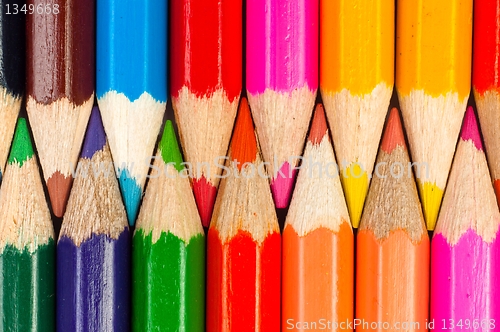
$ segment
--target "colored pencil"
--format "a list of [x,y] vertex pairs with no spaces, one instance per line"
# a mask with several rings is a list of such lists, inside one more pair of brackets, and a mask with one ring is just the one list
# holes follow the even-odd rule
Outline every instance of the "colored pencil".
[[284,208],[288,206],[295,178],[297,172],[295,168],[301,155],[315,100],[318,82],[318,0],[255,0],[246,2],[246,85],[248,97],[261,147],[264,160],[269,163],[268,172],[271,176],[271,188],[276,208]]
[[134,331],[152,331],[165,330],[195,332],[204,331],[205,323],[205,236],[194,198],[182,159],[172,123],[167,121],[158,149],[146,192],[138,218],[133,239],[133,311],[132,324]]
[[0,6],[2,9],[0,12],[0,182],[4,171],[18,114],[20,110],[25,88],[25,16],[22,14],[14,14],[15,10],[25,5],[25,1],[13,0],[0,0]]
[[[316,324],[317,329],[321,327],[321,320],[333,322],[352,322],[354,303],[353,289],[354,267],[354,239],[348,212],[339,177],[332,145],[329,138],[323,106],[318,105],[315,110],[304,154],[304,158],[290,205],[283,233],[283,242],[282,313],[282,328],[288,330],[300,330],[296,327],[307,328],[303,323]],[[346,325],[341,330],[351,330]]]
[[261,157],[247,101],[244,97],[241,101],[229,152],[229,158],[216,202],[208,234],[207,273],[207,332],[248,331],[280,331],[280,274],[281,240],[279,228],[266,173]]
[[130,237],[125,210],[122,203],[118,184],[115,175],[109,148],[98,108],[94,107],[91,114],[79,162],[79,167],[63,221],[57,247],[57,331],[129,331],[130,287]]
[[456,0],[442,1],[426,0],[420,1],[400,0],[397,7],[396,78],[396,85],[413,161],[420,167],[416,175],[425,220],[429,231],[434,229],[455,149],[456,142],[470,92],[472,40],[472,0]]
[[397,109],[392,109],[383,136],[372,183],[370,187],[357,238],[356,318],[364,322],[355,328],[358,330],[383,330],[427,331],[429,299],[429,274],[430,244],[407,151],[399,115]]
[[[59,217],[63,216],[72,183],[72,172],[77,161],[91,109],[94,101],[95,58],[94,25],[95,21],[94,0],[86,1],[72,1],[54,0],[49,3],[42,0],[29,0],[28,4],[33,6],[35,13],[27,15],[27,111],[32,127],[33,134],[49,195],[53,213]],[[44,13],[39,13],[39,8],[43,8]]]
[[499,236],[500,214],[493,189],[474,112],[470,106],[466,113],[448,184],[432,241],[431,260],[431,317],[435,322],[435,329],[439,330],[460,331],[466,329],[480,331],[493,331],[500,320],[500,289],[498,285],[498,275],[500,271],[500,247]]
[[46,202],[36,158],[33,152],[31,140],[25,118],[20,118],[16,127],[12,146],[0,192],[0,331],[34,331],[47,332],[55,330],[55,249],[54,232],[49,210]]
[[394,0],[373,0],[340,1],[320,0],[321,24],[320,29],[320,88],[335,145],[335,150],[340,169],[341,178],[353,227],[358,227],[370,180],[368,174],[372,173],[384,122],[392,93],[394,80]]
[[167,0],[124,0],[119,2],[111,0],[97,0],[97,97],[115,166],[130,225],[135,223],[151,158],[161,125],[167,102],[167,70],[166,66],[167,52]]
[[171,3],[172,16],[171,41],[173,51],[171,55],[171,82],[172,102],[179,130],[180,137],[186,160],[196,166],[193,175],[192,184],[199,212],[204,226],[208,228],[214,204],[221,171],[220,165],[225,161],[221,158],[226,155],[242,88],[242,0],[223,1],[213,0],[178,0]]
[[500,33],[500,21],[496,18],[500,16],[500,1],[476,1],[474,9],[473,67],[472,78],[473,90],[477,107],[478,114],[484,139],[489,167],[492,177],[497,198],[497,201],[500,205],[500,146],[498,143],[500,140],[500,115],[499,111],[500,105],[500,69],[498,65],[500,58],[500,40],[498,37]]

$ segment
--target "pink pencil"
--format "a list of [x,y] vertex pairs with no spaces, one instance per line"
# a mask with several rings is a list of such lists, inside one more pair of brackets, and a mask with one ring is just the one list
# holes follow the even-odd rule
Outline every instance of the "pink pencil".
[[461,331],[489,331],[500,325],[500,288],[497,283],[500,272],[500,245],[498,237],[499,233],[500,216],[486,161],[474,112],[470,106],[466,112],[461,135],[432,242],[431,259],[431,317],[434,321],[434,330]]
[[247,1],[246,12],[247,17],[246,82],[248,97],[251,108],[264,159],[268,163],[268,172],[271,177],[271,187],[276,207],[283,208],[288,206],[296,173],[295,167],[302,151],[318,87],[318,0],[253,0]]

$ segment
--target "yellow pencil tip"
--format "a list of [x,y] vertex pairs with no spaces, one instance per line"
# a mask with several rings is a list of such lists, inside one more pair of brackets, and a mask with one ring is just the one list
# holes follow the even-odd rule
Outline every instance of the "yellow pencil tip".
[[423,211],[424,217],[427,225],[427,229],[431,231],[434,230],[438,216],[439,211],[443,195],[443,190],[438,187],[434,184],[428,182],[424,182],[423,185],[419,182],[418,185],[420,193]]
[[352,225],[354,228],[358,228],[360,221],[363,208],[369,185],[368,177],[365,171],[357,164],[354,164],[344,170],[341,170],[341,178]]

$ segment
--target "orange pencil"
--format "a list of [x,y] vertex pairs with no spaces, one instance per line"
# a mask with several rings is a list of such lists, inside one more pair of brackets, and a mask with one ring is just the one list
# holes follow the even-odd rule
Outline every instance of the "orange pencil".
[[353,321],[353,233],[345,200],[337,170],[335,157],[328,133],[323,106],[317,105],[305,150],[304,157],[286,221],[283,236],[282,323],[283,329],[295,331],[313,329],[334,330],[352,330],[348,323]]
[[411,331],[428,330],[426,325],[428,316],[429,304],[429,248],[430,244],[410,164],[398,111],[394,108],[390,114],[375,167],[375,171],[360,225],[357,241],[356,315],[359,325],[354,327],[358,330],[394,331],[398,330]]
[[396,63],[396,86],[413,162],[420,168],[416,170],[417,183],[421,199],[423,212],[428,229],[433,230],[436,222],[446,184],[471,87],[472,21],[473,0],[446,0],[442,1],[430,0],[398,0],[397,14]]
[[340,174],[351,221],[354,228],[358,227],[369,185],[378,148],[394,85],[394,10],[395,2],[391,0],[320,0],[320,89],[331,131],[337,160],[340,167]]
[[272,332],[280,330],[280,274],[281,240],[279,227],[265,168],[261,158],[247,101],[242,98],[229,152],[229,161],[225,167],[208,234],[207,275],[207,332],[249,331]]

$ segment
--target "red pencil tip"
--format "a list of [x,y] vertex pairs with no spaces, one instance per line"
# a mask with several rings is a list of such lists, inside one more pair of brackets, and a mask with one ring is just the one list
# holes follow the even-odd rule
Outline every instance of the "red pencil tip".
[[401,122],[399,112],[395,107],[390,112],[389,116],[383,136],[381,146],[382,150],[387,153],[391,153],[397,146],[401,146],[406,150],[406,146]]
[[461,138],[463,141],[471,140],[479,151],[483,149],[476,117],[473,109],[469,106],[466,111],[462,127]]
[[204,227],[209,227],[212,214],[217,191],[217,188],[208,182],[204,176],[199,179],[193,179],[193,189],[195,198],[202,223]]
[[313,118],[308,139],[311,143],[316,144],[320,144],[327,132],[326,118],[323,106],[319,103],[316,107]]
[[59,217],[63,217],[68,199],[71,188],[72,182],[72,176],[67,177],[63,176],[60,172],[56,171],[48,180],[47,183],[47,189],[49,194],[52,210],[55,216]]
[[241,100],[239,109],[235,125],[231,144],[230,155],[230,160],[238,160],[238,169],[241,170],[241,166],[246,163],[255,161],[257,153],[257,143],[255,135],[253,123],[248,104],[247,99],[243,97]]

